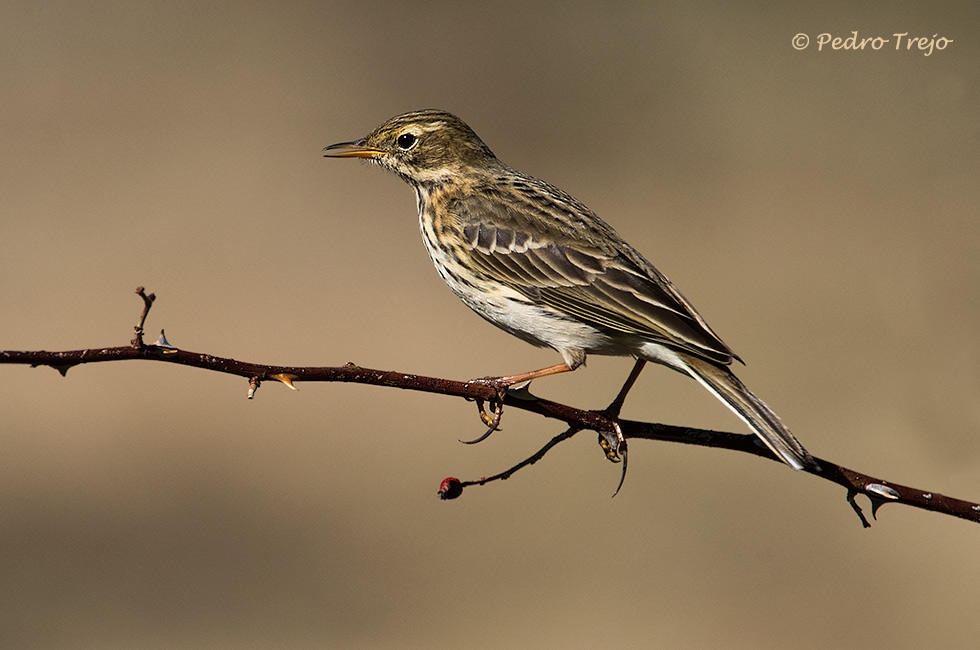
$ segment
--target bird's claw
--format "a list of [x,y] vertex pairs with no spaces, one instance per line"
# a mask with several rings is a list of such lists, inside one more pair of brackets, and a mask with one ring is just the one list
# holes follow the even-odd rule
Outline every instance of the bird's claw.
[[482,398],[477,398],[476,400],[481,420],[486,424],[488,428],[486,432],[474,440],[459,440],[464,444],[476,444],[488,438],[494,431],[498,430],[503,408],[501,398],[491,400],[493,407],[493,414],[489,413],[486,408],[486,401]]
[[467,441],[459,440],[465,444],[475,444],[487,439],[494,431],[498,431],[502,414],[504,399],[507,393],[508,385],[500,382],[499,378],[491,377],[472,380],[472,383],[481,383],[494,387],[496,393],[495,397],[489,400],[493,409],[492,413],[487,410],[487,401],[483,398],[475,398],[481,420],[488,428],[486,432],[476,439]]
[[612,419],[613,431],[600,431],[598,438],[599,445],[603,450],[608,460],[615,463],[622,461],[622,469],[620,481],[613,495],[614,498],[619,492],[624,483],[626,475],[628,463],[628,452],[626,440],[618,421]]
[[[598,438],[598,442],[608,460],[614,463],[619,463],[622,459],[618,449],[619,445],[614,436],[608,435],[612,432],[600,432]],[[611,437],[614,442],[610,442]]]
[[496,428],[496,425],[499,425],[500,415],[502,410],[496,400],[490,400],[493,407],[492,411],[488,411],[486,407],[487,400],[480,398],[476,398],[479,414],[481,419],[486,426]]

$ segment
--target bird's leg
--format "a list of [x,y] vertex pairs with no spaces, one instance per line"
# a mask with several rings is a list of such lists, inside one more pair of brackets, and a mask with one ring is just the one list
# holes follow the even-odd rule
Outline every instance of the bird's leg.
[[646,363],[645,359],[639,358],[636,362],[626,381],[613,401],[601,412],[612,421],[615,437],[604,435],[605,432],[599,432],[599,443],[607,458],[614,463],[622,459],[623,463],[620,482],[613,496],[619,492],[625,480],[627,468],[627,443],[618,419],[626,397],[635,383]]
[[554,365],[544,368],[515,375],[501,377],[480,379],[475,381],[489,383],[493,385],[502,386],[505,390],[511,386],[516,384],[551,375],[572,371],[582,364],[571,365],[564,363]]
[[582,364],[571,365],[563,363],[544,368],[514,375],[498,377],[488,377],[472,380],[471,383],[482,383],[491,386],[495,389],[495,397],[489,401],[493,408],[492,414],[486,410],[486,400],[477,397],[476,401],[481,419],[488,427],[487,431],[476,439],[469,441],[460,441],[466,444],[474,444],[486,439],[490,434],[499,429],[500,420],[502,415],[503,405],[508,389],[516,384],[527,383],[534,379],[573,370]]
[[626,440],[618,423],[618,419],[626,397],[646,364],[646,359],[637,359],[633,369],[614,400],[604,409],[600,412],[611,420],[614,428],[615,440],[610,436],[608,440],[600,431],[599,443],[609,460],[618,463],[620,450],[625,452],[626,446]]
[[618,418],[624,403],[627,395],[635,383],[644,367],[647,362],[645,359],[638,358],[630,374],[614,400],[606,408],[603,412],[608,416],[614,419]]

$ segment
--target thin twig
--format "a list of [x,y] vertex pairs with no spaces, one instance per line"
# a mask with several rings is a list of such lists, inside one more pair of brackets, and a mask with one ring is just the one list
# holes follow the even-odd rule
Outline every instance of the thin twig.
[[[497,389],[484,382],[458,381],[399,372],[363,368],[351,363],[338,367],[307,367],[263,365],[182,350],[167,344],[163,338],[156,344],[143,344],[142,339],[143,324],[155,296],[145,294],[141,288],[137,292],[144,299],[144,307],[135,341],[126,346],[54,352],[46,351],[0,351],[0,364],[18,364],[53,367],[65,375],[68,369],[80,364],[139,359],[174,363],[243,377],[249,381],[248,397],[252,398],[262,381],[275,380],[291,388],[299,381],[360,383],[455,396],[470,400],[491,400],[499,398]],[[500,474],[473,481],[456,481],[464,485],[484,484],[509,477],[515,472],[536,462],[558,444],[581,430],[614,432],[617,423],[625,439],[643,439],[682,443],[733,450],[780,462],[755,436],[669,425],[614,419],[607,412],[581,409],[536,397],[525,391],[504,395],[504,404],[565,423],[570,428],[556,437],[535,454]],[[852,470],[818,457],[819,468],[806,467],[803,471],[838,484],[846,488],[848,501],[867,526],[867,521],[852,497],[864,493],[872,502],[872,516],[883,503],[899,503],[980,523],[980,504],[950,497],[931,491],[912,488]]]
[[134,327],[135,335],[130,344],[134,347],[142,347],[144,344],[143,338],[145,321],[156,297],[153,293],[146,295],[144,288],[141,286],[136,289],[136,293],[143,299],[144,305],[139,323]]
[[459,481],[460,488],[473,485],[484,485],[491,482],[501,480],[506,480],[516,472],[523,468],[534,464],[541,459],[556,445],[572,437],[582,429],[570,428],[551,439],[545,446],[524,460],[508,469],[495,475],[469,481]]

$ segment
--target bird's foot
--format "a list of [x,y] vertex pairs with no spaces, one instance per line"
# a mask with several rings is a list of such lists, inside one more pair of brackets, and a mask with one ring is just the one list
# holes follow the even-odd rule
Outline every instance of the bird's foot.
[[598,436],[598,442],[605,454],[608,460],[615,463],[622,462],[622,469],[620,481],[613,495],[615,497],[619,492],[624,483],[626,475],[628,463],[628,447],[621,427],[618,421],[615,417],[611,417],[613,431],[599,431]]
[[492,411],[487,410],[487,400],[481,397],[475,398],[481,420],[488,427],[487,431],[476,439],[467,441],[461,440],[464,444],[475,444],[484,440],[494,432],[498,430],[502,414],[504,400],[508,390],[514,383],[502,377],[485,377],[472,380],[468,383],[477,383],[493,387],[496,395],[488,400]]

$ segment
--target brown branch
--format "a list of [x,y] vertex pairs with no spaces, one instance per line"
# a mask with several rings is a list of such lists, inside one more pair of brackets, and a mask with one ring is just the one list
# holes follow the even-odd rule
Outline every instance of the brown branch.
[[144,307],[139,322],[134,328],[135,334],[134,338],[131,342],[131,346],[138,347],[143,346],[144,325],[150,309],[156,297],[153,293],[146,295],[144,288],[141,286],[136,289],[136,293],[143,299]]
[[[145,295],[141,287],[137,292],[144,299],[144,309],[134,338],[129,346],[97,348],[68,351],[0,351],[0,364],[18,364],[54,367],[64,376],[70,368],[80,364],[139,359],[173,363],[240,376],[249,380],[248,398],[252,398],[262,381],[275,380],[295,389],[294,383],[302,381],[358,383],[399,388],[493,402],[499,398],[496,388],[486,383],[452,380],[391,371],[363,368],[351,363],[336,367],[306,367],[263,365],[187,351],[171,346],[163,335],[153,344],[142,343],[143,325],[155,295]],[[847,499],[866,527],[870,526],[853,497],[862,493],[871,500],[873,516],[883,503],[899,503],[980,523],[980,504],[953,498],[934,492],[912,488],[855,471],[818,457],[819,468],[805,468],[806,472],[841,485],[847,490]],[[440,494],[445,498],[456,498],[464,486],[479,485],[508,478],[515,472],[538,461],[556,445],[583,430],[591,430],[607,436],[614,428],[614,421],[607,412],[581,409],[536,397],[525,391],[511,391],[504,398],[505,405],[564,422],[569,428],[527,459],[500,474],[471,481],[445,480]],[[779,462],[754,436],[679,426],[624,420],[617,420],[625,438],[674,442],[739,451]]]

